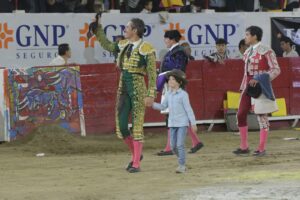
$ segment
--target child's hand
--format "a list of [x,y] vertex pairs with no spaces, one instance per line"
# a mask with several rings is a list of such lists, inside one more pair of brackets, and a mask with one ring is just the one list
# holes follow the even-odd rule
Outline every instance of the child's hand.
[[154,98],[152,97],[147,97],[144,99],[145,105],[145,106],[150,107],[152,106],[154,102]]
[[197,130],[197,125],[192,125],[192,129],[194,133],[195,132],[196,134]]

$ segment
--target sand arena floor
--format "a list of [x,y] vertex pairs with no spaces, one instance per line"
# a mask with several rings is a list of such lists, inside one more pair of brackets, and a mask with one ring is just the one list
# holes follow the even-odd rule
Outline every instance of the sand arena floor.
[[[146,131],[146,141],[144,145],[144,159],[142,163],[142,173],[130,174],[125,171],[125,167],[130,158],[125,145],[113,135],[82,138],[73,136],[56,127],[50,127],[40,129],[28,137],[13,143],[0,145],[0,200],[7,200],[127,200],[154,200],[158,199],[171,200],[177,199],[188,200],[266,200],[270,199],[287,200],[293,200],[300,199],[300,140],[284,141],[284,137],[299,137],[299,132],[291,130],[272,131],[269,138],[266,157],[256,158],[251,156],[243,157],[234,156],[231,152],[238,146],[239,136],[226,132],[199,133],[200,138],[204,141],[205,147],[195,154],[187,154],[187,161],[188,171],[184,174],[175,174],[177,163],[175,156],[159,157],[154,154],[164,147],[166,136],[165,132],[157,133]],[[258,144],[258,132],[251,132],[249,135],[250,147],[253,151]],[[190,148],[190,139],[187,137],[186,148]],[[36,153],[45,153],[44,157],[36,157]]]

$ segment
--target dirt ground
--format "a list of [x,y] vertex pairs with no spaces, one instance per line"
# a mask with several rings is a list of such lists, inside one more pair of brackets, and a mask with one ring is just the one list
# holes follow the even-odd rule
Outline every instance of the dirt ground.
[[[184,174],[175,174],[177,163],[175,156],[160,157],[155,155],[164,145],[166,138],[164,131],[159,134],[147,131],[141,173],[131,174],[125,171],[125,167],[130,157],[124,144],[113,135],[83,138],[75,137],[60,130],[42,129],[28,137],[19,141],[0,145],[0,200],[7,200],[124,200],[180,200],[265,200],[269,199],[288,200],[300,199],[300,140],[293,140],[287,141],[282,139],[288,137],[300,137],[300,131],[286,130],[272,131],[269,138],[266,157],[256,158],[251,156],[243,157],[236,156],[231,153],[238,145],[240,136],[227,132],[199,132],[199,136],[203,140],[205,147],[195,154],[187,154],[187,161],[188,171]],[[249,136],[250,148],[254,150],[258,142],[258,132],[251,132]],[[45,153],[44,157],[37,157],[36,153]],[[186,147],[190,148],[190,141],[188,137]]]

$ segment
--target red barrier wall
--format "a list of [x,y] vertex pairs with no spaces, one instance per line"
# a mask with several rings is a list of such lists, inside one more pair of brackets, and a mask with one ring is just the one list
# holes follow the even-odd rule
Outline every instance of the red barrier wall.
[[[187,68],[187,77],[189,82],[187,88],[194,111],[197,119],[210,119],[223,117],[223,101],[226,96],[226,90],[239,91],[239,87],[243,76],[244,66],[243,61],[239,60],[228,60],[223,64],[216,64],[203,60],[190,62]],[[114,111],[119,73],[114,64],[98,64],[96,65],[82,65],[80,70],[81,74],[81,81],[83,93],[85,119],[86,123],[86,129],[88,134],[95,134],[113,132],[115,124]],[[286,99],[287,109],[289,114],[299,114],[300,112],[300,81],[300,58],[277,58],[281,69],[281,74],[273,82],[274,91],[277,98],[283,97]],[[145,122],[162,122],[165,120],[164,116],[150,108],[147,108],[146,113]],[[160,94],[156,100],[160,101]]]

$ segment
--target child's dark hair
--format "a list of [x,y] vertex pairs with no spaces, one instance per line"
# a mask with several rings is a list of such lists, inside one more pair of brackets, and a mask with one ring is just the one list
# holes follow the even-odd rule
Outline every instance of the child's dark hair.
[[70,49],[69,44],[65,43],[61,44],[58,46],[58,54],[61,56],[65,55],[67,51],[71,50]]
[[173,79],[175,79],[177,83],[179,83],[180,86],[183,90],[185,87],[185,86],[187,83],[186,77],[184,72],[180,70],[176,69],[175,69],[171,71],[167,74],[167,78],[169,82],[169,79],[171,76],[175,78]]

